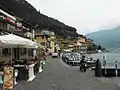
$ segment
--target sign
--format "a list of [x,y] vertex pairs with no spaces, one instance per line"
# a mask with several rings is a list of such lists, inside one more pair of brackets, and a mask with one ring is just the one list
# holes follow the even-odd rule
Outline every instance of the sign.
[[9,66],[5,66],[4,69],[4,79],[3,88],[4,90],[9,89],[13,89],[13,67]]

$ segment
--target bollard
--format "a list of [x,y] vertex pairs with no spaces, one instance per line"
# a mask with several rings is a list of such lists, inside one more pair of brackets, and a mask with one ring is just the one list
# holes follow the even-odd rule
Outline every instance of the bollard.
[[35,77],[34,72],[34,68],[35,64],[32,64],[28,66],[29,72],[29,79],[26,81],[32,81]]
[[3,72],[0,72],[0,84],[3,84]]
[[105,77],[107,75],[106,64],[106,52],[104,56],[103,55],[103,60],[105,61],[103,61],[104,73]]
[[15,70],[14,77],[14,85],[18,84],[17,83],[16,79],[18,75],[18,70]]
[[106,64],[106,60],[104,60],[103,63],[104,71],[104,75],[107,75]]
[[99,59],[98,58],[96,62],[95,73],[96,78],[97,77],[101,77],[102,76],[101,67],[101,63]]
[[43,65],[45,65],[45,60],[43,60]]
[[42,72],[43,71],[42,66],[42,61],[40,61],[39,73],[40,72]]

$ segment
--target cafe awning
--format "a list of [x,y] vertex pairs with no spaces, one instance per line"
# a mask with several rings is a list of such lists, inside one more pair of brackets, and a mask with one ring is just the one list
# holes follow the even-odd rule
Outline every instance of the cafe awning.
[[4,35],[0,36],[0,47],[5,47],[3,48],[8,47],[6,48],[18,47],[31,48],[38,48],[38,46],[36,42],[33,42],[33,41],[19,36],[11,34],[7,35]]

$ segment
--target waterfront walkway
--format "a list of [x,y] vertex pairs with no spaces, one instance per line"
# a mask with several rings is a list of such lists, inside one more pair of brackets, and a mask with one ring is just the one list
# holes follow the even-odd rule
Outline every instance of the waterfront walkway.
[[24,82],[24,81],[19,84],[15,86],[14,90],[120,90],[120,89],[116,83],[111,82],[112,80],[110,81],[106,79],[105,81],[104,77],[103,79],[94,77],[94,73],[92,71],[88,71],[85,73],[80,72],[77,67],[72,67],[67,65],[63,62],[62,61],[62,60],[54,58],[55,59],[53,59],[49,57],[47,62],[44,67],[44,71],[40,73],[38,73],[35,79],[31,82]]

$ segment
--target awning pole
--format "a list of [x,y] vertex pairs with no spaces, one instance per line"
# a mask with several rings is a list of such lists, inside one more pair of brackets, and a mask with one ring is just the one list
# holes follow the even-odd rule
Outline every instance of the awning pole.
[[12,47],[11,49],[11,65],[12,63]]
[[2,48],[0,48],[0,54],[2,58]]
[[26,58],[28,58],[28,49],[26,47]]
[[20,49],[23,49],[19,47],[19,51],[20,59],[21,61],[21,52],[22,50]]

